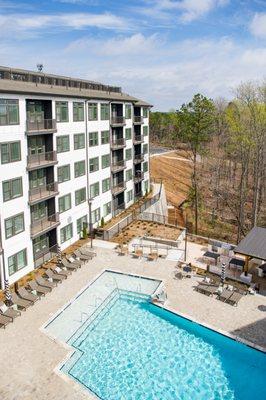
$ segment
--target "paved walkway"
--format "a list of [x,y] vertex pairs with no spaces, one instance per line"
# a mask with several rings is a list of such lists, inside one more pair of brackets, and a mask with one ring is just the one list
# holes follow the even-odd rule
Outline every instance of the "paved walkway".
[[[24,313],[4,330],[0,329],[0,357],[1,361],[0,386],[0,400],[73,400],[94,399],[70,379],[63,378],[54,372],[55,367],[68,355],[68,349],[62,347],[42,333],[39,328],[60,308],[102,271],[107,267],[118,271],[134,273],[164,280],[168,295],[168,306],[199,321],[250,340],[259,345],[266,347],[266,325],[265,321],[266,311],[266,297],[258,296],[246,296],[240,302],[237,308],[223,303],[214,298],[210,298],[196,292],[192,287],[198,282],[196,278],[179,281],[174,279],[175,262],[161,259],[155,262],[133,259],[129,256],[118,256],[113,249],[102,247],[96,247],[97,257],[72,275],[44,298]],[[99,240],[96,245],[102,246]]]

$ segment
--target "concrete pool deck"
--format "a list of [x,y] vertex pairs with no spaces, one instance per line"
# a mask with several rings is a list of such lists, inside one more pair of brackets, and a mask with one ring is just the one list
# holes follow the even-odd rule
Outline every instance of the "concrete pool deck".
[[72,275],[44,298],[31,307],[4,330],[0,329],[0,357],[1,361],[0,382],[0,400],[69,400],[96,399],[70,379],[58,375],[55,371],[56,367],[69,355],[69,350],[53,341],[40,330],[41,326],[78,292],[105,269],[110,269],[127,273],[136,274],[163,280],[165,284],[168,296],[167,307],[200,322],[250,341],[259,346],[266,347],[266,297],[258,295],[253,296],[249,295],[242,298],[237,308],[218,301],[215,297],[209,297],[197,292],[193,288],[201,278],[184,279],[180,281],[173,278],[176,262],[160,259],[156,261],[137,260],[129,256],[119,256],[113,249],[102,247],[101,242],[95,242],[95,248],[97,256]]

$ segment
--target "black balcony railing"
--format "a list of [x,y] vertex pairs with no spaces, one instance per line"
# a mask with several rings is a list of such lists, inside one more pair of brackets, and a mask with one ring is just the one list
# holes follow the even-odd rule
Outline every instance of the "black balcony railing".
[[114,209],[113,213],[115,217],[117,215],[120,214],[124,209],[125,211],[125,203],[120,203],[122,204],[116,205],[115,204]]
[[40,200],[45,200],[43,199],[48,198],[56,195],[57,193],[58,195],[58,183],[56,182],[52,182],[52,183],[33,188],[29,190],[29,202],[36,202]]
[[121,161],[113,161],[111,165],[111,170],[114,174],[115,173],[125,168],[126,168],[126,162],[123,160],[119,160]]
[[117,183],[114,184],[111,190],[112,194],[115,195],[119,194],[120,193],[126,189],[126,185],[124,181],[123,182]]
[[142,135],[137,135],[135,134],[133,138],[133,143],[135,144],[139,143],[143,143],[144,141],[144,136]]
[[58,252],[58,245],[56,244],[54,245],[46,248],[37,252],[34,252],[33,256],[34,258],[34,267],[36,268],[45,263],[46,262],[50,261],[52,259],[57,256]]
[[38,235],[51,229],[52,229],[59,224],[59,213],[54,213],[56,214],[50,215],[40,219],[33,222],[32,223],[30,227],[31,229],[31,236],[33,237]]
[[134,116],[133,121],[134,123],[138,124],[142,124],[143,122],[143,117],[141,116]]
[[115,115],[111,116],[111,125],[124,125],[125,123],[125,118],[124,116],[120,116]]
[[28,155],[27,158],[27,167],[28,169],[46,165],[53,164],[57,163],[57,153],[54,151],[49,151],[51,152],[47,152],[36,154]]
[[144,179],[144,173],[142,172],[138,172],[140,173],[136,173],[134,177],[134,181],[135,183],[139,182]]
[[136,164],[144,161],[144,156],[140,154],[136,154],[134,157],[134,163]]
[[111,147],[112,149],[116,149],[126,147],[126,142],[124,138],[112,138],[111,143]]
[[26,132],[28,133],[37,132],[35,133],[42,132],[46,132],[44,131],[51,132],[56,131],[56,120],[54,119],[41,119],[43,120],[38,120],[34,121],[28,120],[26,122]]

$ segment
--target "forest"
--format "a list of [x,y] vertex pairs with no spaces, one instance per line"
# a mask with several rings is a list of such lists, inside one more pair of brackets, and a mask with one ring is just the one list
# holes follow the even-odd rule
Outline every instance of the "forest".
[[212,100],[197,93],[190,102],[181,106],[178,110],[172,110],[167,113],[157,112],[151,112],[150,119],[150,138],[151,144],[164,146],[174,150],[185,150],[192,163],[191,184],[186,201],[182,206],[182,210],[186,215],[191,231],[197,234],[210,235],[228,240],[233,239],[237,242],[254,226],[266,226],[265,182],[266,178],[266,82],[258,83],[249,82],[239,85],[234,91],[234,99],[229,102],[222,98]]

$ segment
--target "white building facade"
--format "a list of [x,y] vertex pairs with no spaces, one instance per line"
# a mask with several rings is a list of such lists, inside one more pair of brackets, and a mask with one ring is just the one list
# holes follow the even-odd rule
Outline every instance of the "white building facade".
[[0,226],[1,230],[0,243],[0,283],[3,290],[5,280],[12,284],[53,256],[57,251],[59,245],[62,250],[81,238],[90,223],[95,227],[109,220],[130,206],[141,196],[148,192],[150,187],[149,172],[149,104],[122,93],[120,88],[102,85],[93,82],[0,67]]

